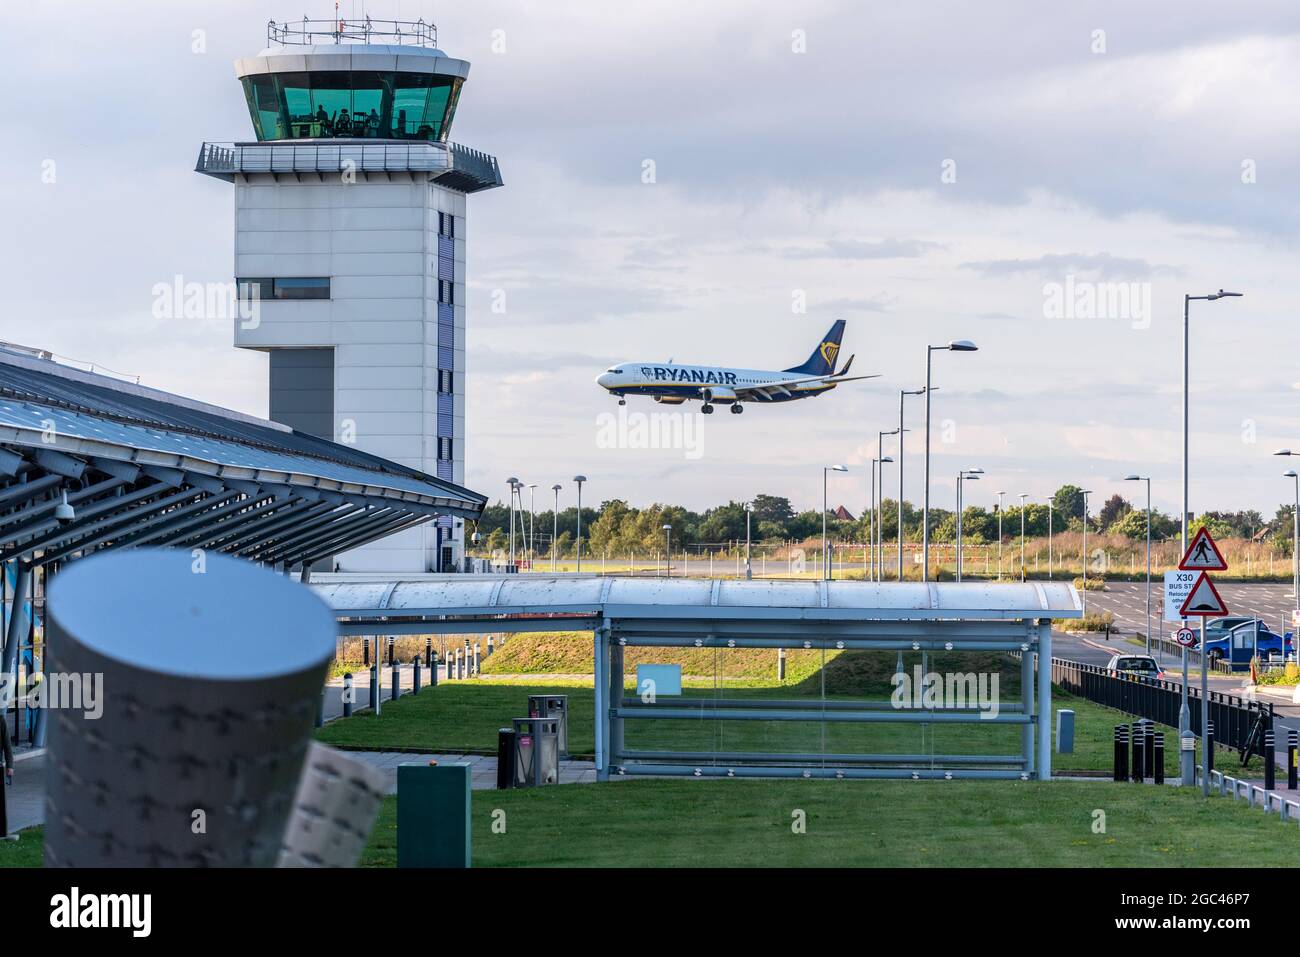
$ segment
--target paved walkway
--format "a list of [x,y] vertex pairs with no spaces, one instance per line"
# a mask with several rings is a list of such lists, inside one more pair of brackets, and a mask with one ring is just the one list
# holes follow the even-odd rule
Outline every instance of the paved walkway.
[[[43,824],[45,817],[44,791],[46,759],[44,749],[19,755],[15,767],[14,784],[6,788],[8,820],[11,832]],[[351,757],[365,761],[385,772],[388,794],[396,793],[397,767],[402,764],[435,761],[442,763],[465,762],[471,765],[471,787],[476,790],[496,789],[497,760],[495,756],[444,754],[424,754],[378,751],[345,752]],[[594,762],[564,759],[560,767],[559,783],[593,783],[596,779]]]

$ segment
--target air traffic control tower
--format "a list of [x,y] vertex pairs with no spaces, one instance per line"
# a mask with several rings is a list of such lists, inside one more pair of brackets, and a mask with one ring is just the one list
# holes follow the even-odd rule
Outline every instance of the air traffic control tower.
[[[465,453],[465,291],[466,195],[503,185],[495,158],[448,141],[469,64],[437,50],[436,28],[423,22],[305,20],[267,26],[267,50],[235,63],[256,138],[251,142],[203,143],[196,170],[234,184],[235,278],[250,307],[236,323],[235,346],[269,353],[270,419],[463,485]],[[416,572],[456,570],[463,556],[463,519],[446,517],[334,558],[339,571]]]

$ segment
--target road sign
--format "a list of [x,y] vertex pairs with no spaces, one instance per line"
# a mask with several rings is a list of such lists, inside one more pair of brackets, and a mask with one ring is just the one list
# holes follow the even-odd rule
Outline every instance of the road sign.
[[1180,610],[1182,616],[1218,617],[1228,615],[1228,609],[1207,574],[1202,571]]
[[1181,628],[1176,631],[1175,636],[1176,641],[1181,645],[1185,647],[1193,647],[1197,642],[1197,638],[1195,632],[1188,628]]
[[1181,612],[1182,605],[1191,591],[1198,577],[1197,572],[1187,571],[1165,571],[1164,576],[1164,609],[1163,620],[1172,622],[1182,620],[1184,616]]
[[1226,571],[1229,567],[1204,525],[1192,539],[1178,566],[1180,570],[1203,571]]

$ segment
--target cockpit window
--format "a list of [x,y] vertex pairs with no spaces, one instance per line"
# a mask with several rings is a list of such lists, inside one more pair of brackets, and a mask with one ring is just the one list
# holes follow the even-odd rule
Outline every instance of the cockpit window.
[[608,373],[621,374],[622,370],[619,368],[611,368],[607,370]]

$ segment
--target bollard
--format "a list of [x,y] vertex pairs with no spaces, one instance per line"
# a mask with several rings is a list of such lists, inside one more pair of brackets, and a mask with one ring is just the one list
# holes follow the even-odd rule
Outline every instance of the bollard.
[[432,644],[432,636],[426,636],[425,661],[426,666],[433,668],[435,659]]
[[458,647],[456,651],[456,679],[461,681],[464,677],[464,648]]
[[784,683],[786,671],[786,652],[784,648],[778,648],[777,655],[777,680]]
[[1203,761],[1205,765],[1207,773],[1214,770],[1214,756],[1215,748],[1214,739],[1215,729],[1213,721],[1207,721],[1206,752],[1203,756]]
[[498,752],[497,789],[509,789],[515,786],[515,762],[516,758],[515,745],[516,733],[513,728],[500,728],[498,734]]
[[1289,737],[1288,750],[1288,782],[1287,787],[1291,790],[1296,790],[1297,786],[1297,753],[1300,736],[1296,731],[1293,730],[1288,732]]
[[315,727],[320,728],[324,726],[325,695],[327,690],[323,686],[318,699],[315,720]]
[[344,717],[350,717],[352,714],[354,698],[354,681],[352,673],[344,673],[343,680],[342,706]]
[[1118,783],[1127,779],[1127,745],[1125,727],[1121,725],[1116,725],[1113,730],[1113,743],[1114,747],[1113,764],[1113,780]]
[[1144,745],[1143,766],[1145,774],[1149,777],[1153,776],[1153,770],[1155,765],[1154,754],[1154,747],[1156,734],[1153,722],[1147,721],[1144,727]]
[[395,664],[395,637],[391,636],[387,637],[388,661],[390,665]]
[[1155,784],[1164,785],[1165,739],[1165,733],[1161,732],[1153,738],[1153,779]]
[[1131,738],[1132,755],[1131,760],[1131,780],[1141,784],[1145,779],[1144,755],[1145,751],[1145,731],[1143,722],[1139,721],[1133,724]]
[[377,716],[380,712],[381,708],[380,681],[379,680],[379,665],[376,663],[371,665],[370,672],[369,695],[370,693],[369,704]]
[[421,660],[418,654],[413,657],[413,694],[418,695],[421,689]]
[[478,643],[475,643],[473,647],[473,655],[471,676],[480,674],[481,661],[480,654],[480,647]]
[[371,663],[370,658],[370,638],[363,638],[363,665],[369,667]]
[[1271,729],[1264,732],[1264,787],[1267,792],[1275,789],[1275,751],[1274,734]]
[[400,666],[396,661],[390,659],[391,665],[390,672],[391,678],[390,699],[396,701],[400,695]]
[[430,660],[430,669],[429,683],[431,688],[437,686],[439,678],[438,669],[439,671],[439,660],[435,651]]
[[494,637],[490,634],[487,639],[486,650],[486,654],[489,658],[494,652]]

